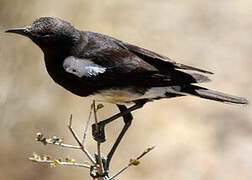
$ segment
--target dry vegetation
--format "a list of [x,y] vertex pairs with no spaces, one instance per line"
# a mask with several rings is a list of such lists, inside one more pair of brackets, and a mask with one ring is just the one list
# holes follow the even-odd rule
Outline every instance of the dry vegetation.
[[[50,146],[42,146],[34,141],[37,132],[39,131],[50,136],[56,135],[64,138],[64,142],[73,142],[71,135],[68,131],[66,126],[69,115],[73,114],[74,122],[73,127],[80,133],[88,116],[91,100],[76,97],[55,84],[49,77],[45,69],[42,52],[31,41],[20,36],[16,36],[3,33],[5,29],[12,27],[20,27],[28,24],[40,16],[55,16],[68,20],[78,28],[104,33],[135,44],[154,50],[186,64],[197,66],[215,72],[211,78],[215,81],[205,86],[230,93],[244,96],[252,100],[251,70],[252,64],[252,38],[251,34],[252,22],[252,2],[248,0],[214,0],[210,1],[190,0],[137,0],[96,0],[88,1],[84,0],[64,1],[0,0],[0,7],[0,133],[0,180],[16,180],[45,179],[49,180],[86,179],[89,171],[79,168],[52,168],[43,164],[35,164],[27,160],[34,150],[40,154],[50,154],[56,157],[69,156],[80,161],[84,160],[77,151],[68,151]],[[132,168],[120,176],[119,180],[138,179],[151,180],[155,179],[198,180],[239,179],[248,180],[252,179],[252,113],[251,106],[244,107],[227,105],[191,97],[160,101],[147,104],[145,108],[134,113],[135,119],[132,126],[120,146],[113,160],[111,168],[115,170],[125,164],[129,158],[138,154],[147,146],[156,145],[156,149],[136,168]],[[117,121],[106,128],[108,142],[103,145],[103,152],[108,149],[122,126],[122,121]],[[117,111],[115,106],[107,104],[98,114],[100,119],[110,116]],[[90,139],[87,143],[89,149],[95,150],[95,143]]]

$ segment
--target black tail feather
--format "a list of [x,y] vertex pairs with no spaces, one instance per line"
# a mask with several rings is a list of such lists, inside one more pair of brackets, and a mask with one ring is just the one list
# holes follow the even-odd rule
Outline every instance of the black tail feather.
[[184,86],[181,90],[182,93],[184,93],[197,96],[203,98],[212,100],[222,102],[237,104],[247,104],[249,103],[248,100],[242,97],[238,97],[238,96],[231,95],[216,91],[201,87],[193,85],[186,85],[188,86]]

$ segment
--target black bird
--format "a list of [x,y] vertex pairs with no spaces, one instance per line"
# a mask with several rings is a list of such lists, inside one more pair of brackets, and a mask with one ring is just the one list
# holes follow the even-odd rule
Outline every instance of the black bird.
[[[20,34],[29,38],[43,50],[47,70],[52,79],[57,83],[74,94],[85,97],[89,96],[98,101],[103,101],[116,104],[121,112],[108,119],[100,122],[98,132],[93,126],[93,135],[96,140],[101,142],[105,141],[104,125],[122,116],[126,124],[108,155],[108,162],[110,162],[114,152],[124,134],[130,125],[133,118],[130,111],[140,108],[147,102],[160,99],[191,95],[220,102],[239,104],[248,104],[247,100],[241,97],[226,94],[195,85],[197,83],[201,83],[211,81],[208,77],[201,74],[214,74],[208,71],[178,63],[165,56],[156,53],[102,34],[86,31],[82,31],[75,28],[69,23],[59,18],[47,17],[43,17],[36,20],[30,25],[23,28],[16,28],[7,30],[6,32]],[[127,109],[126,104],[134,104]]]

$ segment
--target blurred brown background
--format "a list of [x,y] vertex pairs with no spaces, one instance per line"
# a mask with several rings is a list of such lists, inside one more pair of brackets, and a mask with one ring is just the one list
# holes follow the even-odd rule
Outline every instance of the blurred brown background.
[[[40,16],[56,16],[69,21],[77,28],[103,33],[166,55],[182,63],[195,66],[213,71],[215,75],[211,76],[213,82],[205,85],[207,87],[246,97],[251,101],[252,97],[251,69],[252,65],[252,0],[214,0],[210,1],[194,0],[103,0],[77,0],[73,1],[51,0],[38,1],[26,0],[0,0],[0,7],[0,123],[0,180],[21,180],[89,179],[88,170],[79,168],[63,167],[52,168],[44,164],[36,164],[27,160],[32,153],[49,154],[54,158],[70,156],[79,161],[87,160],[81,152],[52,146],[44,146],[34,140],[37,131],[49,136],[57,135],[64,138],[66,143],[75,143],[66,126],[69,115],[73,113],[74,127],[78,133],[82,133],[85,121],[87,118],[91,101],[86,99],[76,97],[54,83],[49,77],[45,69],[42,52],[29,39],[14,35],[2,33],[8,28],[26,26]],[[142,109],[134,113],[135,119],[132,126],[123,140],[112,162],[112,173],[116,171],[127,163],[129,159],[139,154],[148,146],[156,145],[156,149],[141,160],[140,166],[129,169],[116,179],[140,179],[213,180],[222,179],[235,180],[239,179],[246,180],[252,179],[252,115],[251,106],[242,107],[213,102],[193,97],[186,97],[149,103]],[[118,120],[106,128],[108,142],[103,145],[104,153],[108,149],[122,126],[122,121]],[[114,105],[105,104],[105,108],[99,112],[99,118],[103,119],[118,111]],[[95,144],[89,133],[88,147],[91,151],[95,150]]]

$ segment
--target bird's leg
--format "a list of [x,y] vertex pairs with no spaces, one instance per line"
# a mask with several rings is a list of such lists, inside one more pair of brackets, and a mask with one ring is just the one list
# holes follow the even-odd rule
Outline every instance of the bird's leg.
[[115,142],[108,154],[107,157],[102,159],[103,166],[105,171],[104,174],[104,175],[108,175],[110,162],[114,153],[118,146],[120,142],[127,130],[131,124],[133,117],[131,113],[133,111],[142,107],[148,101],[142,100],[144,101],[140,101],[136,102],[136,104],[129,108],[123,105],[117,105],[120,111],[121,112],[105,120],[101,121],[97,124],[98,125],[98,129],[94,123],[92,126],[92,133],[95,140],[100,142],[104,142],[105,140],[105,133],[104,129],[105,125],[122,116],[125,124],[123,128]]
[[[124,116],[133,111],[142,107],[146,102],[146,101],[137,102],[136,104],[131,107],[127,109],[125,105],[124,108],[126,110],[122,111],[120,110],[121,112],[109,118],[99,122],[97,125],[98,125],[98,128],[96,128],[96,124],[93,124],[92,127],[92,132],[93,138],[97,141],[102,142],[100,143],[105,142],[105,133],[104,129],[105,125],[109,123],[122,116]],[[122,107],[121,104],[120,106]]]
[[[118,146],[121,140],[126,132],[130,126],[133,119],[133,117],[131,113],[131,112],[128,113],[122,116],[125,124],[124,125],[124,126],[115,142],[107,156],[107,159],[105,164],[104,169],[108,171],[109,169],[109,165],[114,153]],[[127,107],[123,105],[117,105],[121,113],[127,111]]]
[[[127,130],[130,126],[133,119],[131,112],[128,113],[122,116],[125,124],[123,128],[115,142],[111,149],[106,158],[102,159],[103,166],[105,171],[104,174],[104,175],[108,175],[109,169],[109,165],[112,157],[114,153],[120,142]],[[122,105],[117,105],[121,113],[122,113],[128,110],[126,106]],[[93,170],[92,168],[90,172],[94,171]],[[104,133],[104,128],[103,131]],[[94,177],[93,175],[92,177]]]

